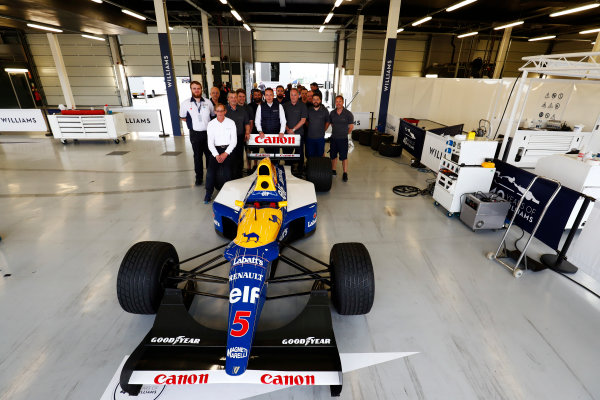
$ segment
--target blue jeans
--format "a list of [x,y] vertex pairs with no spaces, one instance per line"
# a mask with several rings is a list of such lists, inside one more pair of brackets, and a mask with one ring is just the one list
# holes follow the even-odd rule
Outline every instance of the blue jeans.
[[306,158],[315,157],[322,157],[324,154],[325,142],[325,138],[320,138],[316,139],[306,138]]

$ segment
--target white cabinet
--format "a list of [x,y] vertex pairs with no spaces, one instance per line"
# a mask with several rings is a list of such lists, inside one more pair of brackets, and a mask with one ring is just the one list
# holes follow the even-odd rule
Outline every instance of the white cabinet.
[[60,139],[64,144],[68,139],[87,140],[95,140],[102,139],[113,140],[118,144],[119,138],[126,139],[126,135],[129,135],[123,113],[114,113],[105,115],[65,115],[57,114],[48,116],[49,123],[53,134],[55,138]]

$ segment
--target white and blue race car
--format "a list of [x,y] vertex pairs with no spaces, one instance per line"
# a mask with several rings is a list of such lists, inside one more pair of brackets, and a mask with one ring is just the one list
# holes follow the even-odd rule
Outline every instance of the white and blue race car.
[[[117,279],[117,293],[120,304],[125,311],[142,314],[157,314],[153,327],[125,363],[120,379],[121,388],[131,395],[137,395],[144,385],[191,385],[217,383],[245,383],[287,385],[330,385],[332,396],[340,395],[342,387],[341,363],[332,326],[328,293],[337,312],[346,316],[369,313],[374,300],[374,275],[369,253],[362,243],[337,243],[331,250],[329,263],[323,262],[291,246],[291,242],[315,231],[317,224],[317,200],[313,183],[291,176],[290,167],[275,165],[267,158],[261,161],[254,175],[225,183],[214,202],[214,227],[219,234],[233,241],[182,261],[171,244],[162,242],[139,242],[130,249],[122,262]],[[292,296],[309,295],[309,300],[303,311],[288,325],[274,330],[260,330],[260,315],[265,302]],[[194,296],[221,298],[229,302],[227,331],[212,330],[199,324],[188,312]],[[311,290],[275,296],[268,296],[268,287],[274,283],[313,281]],[[320,265],[316,270],[307,268],[281,252],[290,249]],[[223,284],[229,286],[229,295],[224,295],[198,289],[201,282],[203,286]],[[277,275],[278,263],[284,263],[296,269],[298,273]],[[209,273],[222,266],[227,267],[227,277]],[[191,262],[202,258],[208,260],[192,267]]]

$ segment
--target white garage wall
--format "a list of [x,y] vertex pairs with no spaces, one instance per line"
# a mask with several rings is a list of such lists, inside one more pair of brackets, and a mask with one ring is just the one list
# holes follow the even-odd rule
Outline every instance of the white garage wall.
[[318,34],[318,30],[313,28],[297,29],[280,28],[253,26],[255,30],[254,35],[255,57],[257,62],[278,62],[301,63],[335,63],[336,42],[334,29],[330,29]]
[[[516,78],[506,78],[501,80],[481,79],[436,79],[401,77],[393,78],[388,112],[401,118],[408,117],[433,120],[447,125],[464,124],[464,130],[470,130],[476,128],[480,119],[492,119],[494,133]],[[529,96],[523,118],[534,119],[539,109],[539,94],[566,90],[573,87],[572,94],[566,105],[562,119],[572,126],[576,124],[584,124],[584,130],[590,130],[600,114],[600,83],[592,81],[539,79],[532,79],[525,85],[524,92],[531,83],[533,89]],[[357,112],[375,112],[375,117],[379,111],[375,109],[380,91],[377,76],[360,76],[359,85],[359,94],[351,106],[351,110]],[[503,134],[512,108],[512,103],[516,97],[517,83],[498,133]],[[343,93],[346,99],[351,99],[352,76],[344,76]]]
[[[72,89],[76,106],[86,106],[121,105],[116,84],[108,42],[104,42],[87,39],[75,34],[61,34],[57,35]],[[54,106],[65,102],[46,34],[27,34],[27,38],[48,104]]]

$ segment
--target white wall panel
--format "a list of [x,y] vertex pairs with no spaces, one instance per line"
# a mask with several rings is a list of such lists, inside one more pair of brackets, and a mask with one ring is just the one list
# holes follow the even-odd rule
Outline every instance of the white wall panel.
[[[59,34],[58,38],[75,100],[76,106],[102,106],[106,104],[115,106],[120,104],[108,43],[87,39],[75,34]],[[54,106],[65,102],[60,85],[46,34],[28,34],[27,37],[46,97],[48,104]]]
[[287,29],[255,26],[254,39],[256,62],[302,62],[325,63],[335,63],[335,55],[337,43],[335,39],[335,31],[330,29],[318,34],[318,30],[309,28],[291,30]]

